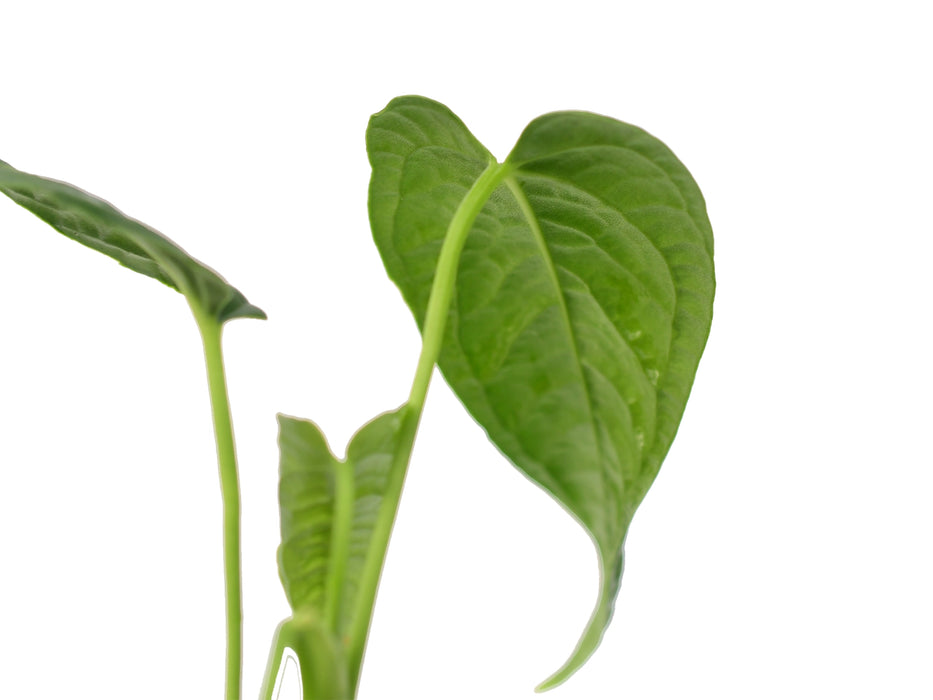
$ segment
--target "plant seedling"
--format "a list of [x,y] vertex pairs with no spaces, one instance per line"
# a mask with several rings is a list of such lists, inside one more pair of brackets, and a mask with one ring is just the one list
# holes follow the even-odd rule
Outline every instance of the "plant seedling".
[[[567,680],[596,649],[610,620],[622,575],[624,541],[634,514],[656,476],[677,431],[710,328],[714,293],[713,238],[701,193],[687,170],[665,145],[639,128],[587,112],[557,112],[532,120],[505,161],[499,162],[447,107],[422,97],[401,97],[372,117],[366,135],[372,172],[368,205],[373,236],[389,276],[397,284],[421,331],[423,343],[409,398],[403,406],[375,418],[355,434],[342,461],[333,455],[320,429],[311,421],[279,415],[281,543],[278,553],[279,573],[293,614],[277,628],[260,697],[271,700],[286,649],[297,656],[303,700],[348,700],[356,696],[378,583],[434,365],[504,457],[569,511],[591,537],[598,555],[600,588],[594,611],[568,661],[537,687],[545,691]],[[203,339],[224,501],[224,550],[227,616],[226,700],[240,699],[241,625],[238,477],[221,350],[221,329],[229,319],[266,317],[224,279],[158,233],[97,198],[67,184],[21,172],[0,161],[0,190],[62,233],[185,295]]]

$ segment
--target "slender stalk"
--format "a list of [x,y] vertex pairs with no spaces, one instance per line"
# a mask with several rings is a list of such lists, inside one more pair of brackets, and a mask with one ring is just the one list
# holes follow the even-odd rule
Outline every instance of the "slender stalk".
[[396,516],[406,474],[432,374],[440,352],[461,252],[474,221],[490,196],[511,170],[508,165],[492,162],[480,176],[462,201],[449,224],[439,256],[422,330],[423,344],[408,402],[405,407],[400,428],[398,447],[394,456],[382,505],[375,524],[369,549],[359,584],[357,601],[347,639],[348,672],[351,685],[351,697],[355,697],[378,586],[392,529]]
[[355,482],[352,466],[345,462],[336,465],[335,486],[335,499],[331,527],[331,557],[325,587],[325,623],[335,637],[339,634],[338,623],[341,607],[351,542],[353,519]]
[[260,693],[260,700],[275,700],[286,649],[290,650],[298,662],[299,679],[303,700],[350,700],[342,647],[315,610],[305,608],[295,612],[293,616],[282,622],[276,630],[265,675]]
[[223,539],[227,642],[225,700],[241,700],[242,640],[241,564],[240,559],[240,498],[237,465],[222,351],[222,324],[212,317],[200,313],[198,309],[192,307],[202,338],[206,363],[219,468],[223,506]]
[[279,688],[279,677],[282,673],[281,668],[283,661],[286,642],[282,637],[281,630],[284,621],[276,631],[274,637],[261,687],[259,696],[260,700],[276,700]]

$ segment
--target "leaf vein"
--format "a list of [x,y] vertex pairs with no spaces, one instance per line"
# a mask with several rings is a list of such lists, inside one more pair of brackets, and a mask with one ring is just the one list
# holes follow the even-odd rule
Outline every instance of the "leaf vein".
[[[586,395],[586,403],[589,414],[589,424],[591,429],[594,446],[602,461],[604,457],[603,449],[595,428],[593,399],[591,393],[591,389],[583,371],[577,339],[570,319],[569,312],[559,281],[556,268],[545,241],[538,221],[532,208],[519,184],[514,177],[510,176],[504,180],[528,223],[543,258],[546,262],[552,283],[557,292],[561,312],[572,346],[576,365],[579,373],[581,384]],[[604,486],[603,493],[607,493],[605,472],[600,468],[599,473]]]

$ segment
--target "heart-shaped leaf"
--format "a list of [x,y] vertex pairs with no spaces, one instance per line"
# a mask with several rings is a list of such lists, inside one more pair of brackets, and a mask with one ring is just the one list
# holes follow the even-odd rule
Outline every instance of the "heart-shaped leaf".
[[710,327],[714,292],[713,239],[701,193],[689,173],[665,145],[639,128],[600,115],[578,112],[550,113],[531,122],[504,163],[499,164],[448,108],[422,97],[399,97],[372,118],[366,136],[372,171],[369,205],[374,238],[387,269],[422,328],[443,241],[467,225],[438,365],[451,387],[506,458],[568,509],[594,539],[600,561],[600,592],[596,608],[572,656],[540,689],[550,688],[568,678],[596,648],[609,621],[622,572],[624,540],[633,515],[655,477],[676,433]]
[[66,183],[22,172],[0,160],[0,191],[66,236],[115,259],[123,265],[137,272],[154,278],[183,294],[198,314],[202,313],[220,323],[236,318],[266,318],[264,312],[247,301],[244,295],[230,285],[217,273],[192,257],[166,237],[138,221],[127,216],[105,201]]

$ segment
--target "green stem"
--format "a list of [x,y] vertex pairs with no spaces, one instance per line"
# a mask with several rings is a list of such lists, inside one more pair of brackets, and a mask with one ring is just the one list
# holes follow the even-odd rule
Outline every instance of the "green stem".
[[342,606],[342,599],[352,532],[354,503],[355,481],[352,466],[345,462],[336,465],[335,486],[335,500],[331,528],[331,565],[328,571],[325,587],[325,624],[335,636],[339,633],[338,624],[339,616]]
[[223,541],[227,639],[225,700],[241,700],[242,640],[241,566],[240,561],[240,498],[237,465],[221,343],[222,324],[212,317],[202,313],[192,305],[193,310],[202,338],[205,355],[220,476],[223,507]]
[[273,696],[282,664],[286,642],[282,634],[282,628],[289,620],[281,622],[275,632],[268,660],[259,695],[260,700],[276,700]]
[[260,700],[275,700],[273,696],[281,670],[285,649],[290,648],[299,659],[299,674],[302,691],[302,700],[350,700],[344,663],[343,650],[323,621],[312,609],[302,609],[281,623],[276,630],[260,695]]
[[423,343],[410,395],[403,414],[397,451],[394,456],[382,505],[375,524],[369,549],[359,584],[357,601],[347,639],[348,672],[351,685],[351,696],[355,698],[379,581],[406,474],[432,374],[440,352],[450,305],[454,290],[459,259],[468,234],[477,216],[492,193],[512,170],[509,165],[492,162],[475,182],[459,206],[449,224],[439,256],[422,330]]

